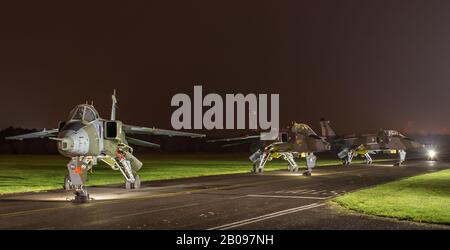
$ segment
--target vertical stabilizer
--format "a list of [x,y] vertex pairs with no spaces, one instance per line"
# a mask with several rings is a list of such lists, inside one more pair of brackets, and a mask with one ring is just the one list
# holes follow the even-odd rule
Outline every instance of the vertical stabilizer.
[[115,88],[112,96],[112,101],[111,116],[110,120],[116,120],[116,116],[117,102],[116,95],[116,91]]
[[334,131],[329,124],[331,122],[322,118],[320,121],[321,128],[322,134],[323,137],[327,138],[331,138],[336,136],[335,132]]

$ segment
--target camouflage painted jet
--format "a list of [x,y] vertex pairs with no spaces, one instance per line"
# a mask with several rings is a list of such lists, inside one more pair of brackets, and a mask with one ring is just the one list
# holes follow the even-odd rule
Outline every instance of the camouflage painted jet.
[[72,159],[67,166],[69,172],[64,181],[64,187],[68,190],[74,190],[76,202],[85,202],[89,200],[89,195],[85,185],[87,180],[87,173],[100,160],[107,164],[114,170],[119,170],[125,179],[125,187],[128,189],[140,188],[140,179],[137,173],[141,168],[143,164],[133,154],[133,148],[128,144],[147,147],[159,147],[159,145],[149,142],[129,137],[128,134],[141,134],[175,136],[202,137],[205,135],[128,125],[116,120],[117,99],[114,91],[112,98],[112,107],[110,120],[101,118],[95,108],[91,105],[85,104],[77,105],[71,112],[68,120],[59,123],[59,128],[5,138],[19,140],[33,138],[48,138],[57,141],[57,145],[59,153]]
[[307,169],[303,174],[309,176],[311,175],[312,170],[315,166],[316,160],[315,152],[330,151],[330,144],[320,137],[306,124],[293,123],[286,130],[280,131],[278,139],[275,141],[260,141],[260,135],[249,136],[225,139],[211,140],[208,142],[230,142],[241,141],[241,142],[224,145],[225,146],[230,146],[247,143],[257,142],[260,148],[249,157],[253,164],[253,172],[260,173],[264,171],[265,164],[275,158],[280,158],[280,157],[288,162],[288,170],[292,172],[297,172],[299,168],[294,159],[294,157],[306,157]]
[[341,137],[342,136],[337,136],[329,124],[330,122],[321,118],[320,123],[322,131],[322,135],[331,145],[331,151],[335,153],[343,162],[343,165],[349,165],[354,157],[360,155],[364,157],[367,164],[372,164],[372,159],[370,154],[383,151],[383,152],[396,153],[398,152],[399,156],[399,160],[394,164],[398,166],[402,164],[405,160],[406,154],[405,150],[418,149],[423,148],[423,145],[409,138],[394,130],[385,130],[381,129],[377,134],[354,135]]

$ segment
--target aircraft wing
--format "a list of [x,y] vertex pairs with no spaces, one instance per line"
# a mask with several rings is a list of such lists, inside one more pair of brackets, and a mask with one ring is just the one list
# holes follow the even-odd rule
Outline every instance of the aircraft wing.
[[128,143],[139,146],[145,147],[156,148],[160,148],[160,145],[158,144],[153,143],[149,142],[134,138],[128,137],[126,137]]
[[127,134],[140,134],[155,135],[176,136],[183,136],[195,138],[198,137],[205,137],[205,135],[204,134],[200,134],[184,132],[172,130],[167,130],[154,128],[142,127],[138,126],[126,125],[124,123],[123,127],[123,131]]
[[350,138],[343,138],[342,140],[346,143],[351,145],[355,145],[358,144],[357,147],[358,146],[360,145],[357,143],[360,143],[357,141],[361,139],[357,137],[352,137]]
[[44,128],[44,130],[37,132],[29,133],[21,135],[7,137],[4,139],[11,140],[19,140],[28,139],[39,138],[54,137],[58,133],[58,129],[45,130]]
[[247,136],[232,138],[226,138],[222,139],[210,140],[207,142],[226,142],[239,141],[252,140],[259,139],[260,137],[260,135],[250,135],[252,136]]

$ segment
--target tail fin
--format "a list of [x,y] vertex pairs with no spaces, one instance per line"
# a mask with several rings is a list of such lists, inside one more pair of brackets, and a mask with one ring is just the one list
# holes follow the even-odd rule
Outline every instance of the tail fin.
[[329,124],[331,122],[327,120],[323,119],[320,119],[321,130],[322,132],[322,136],[326,138],[331,138],[336,136],[335,132],[334,131]]
[[111,116],[111,120],[116,120],[116,116],[117,102],[116,95],[116,91],[115,88],[112,96],[112,101]]

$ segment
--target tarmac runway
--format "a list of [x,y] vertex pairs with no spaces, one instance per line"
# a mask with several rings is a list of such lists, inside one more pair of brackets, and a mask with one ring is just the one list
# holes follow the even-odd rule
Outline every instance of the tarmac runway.
[[61,190],[13,195],[0,196],[0,229],[215,229],[219,230],[238,229],[450,229],[448,226],[414,223],[357,214],[337,208],[327,202],[331,199],[347,192],[416,175],[450,168],[450,163],[422,161],[408,161],[404,166],[395,167],[389,162],[381,164],[320,167],[315,168],[312,177],[304,177],[299,173],[290,173],[286,171],[275,171],[258,174],[241,174],[201,177],[185,179],[147,182],[142,184],[142,188],[138,190],[125,190],[121,185],[112,186],[90,187],[91,196],[94,200],[86,204],[74,204],[70,200],[73,196],[71,192]]

